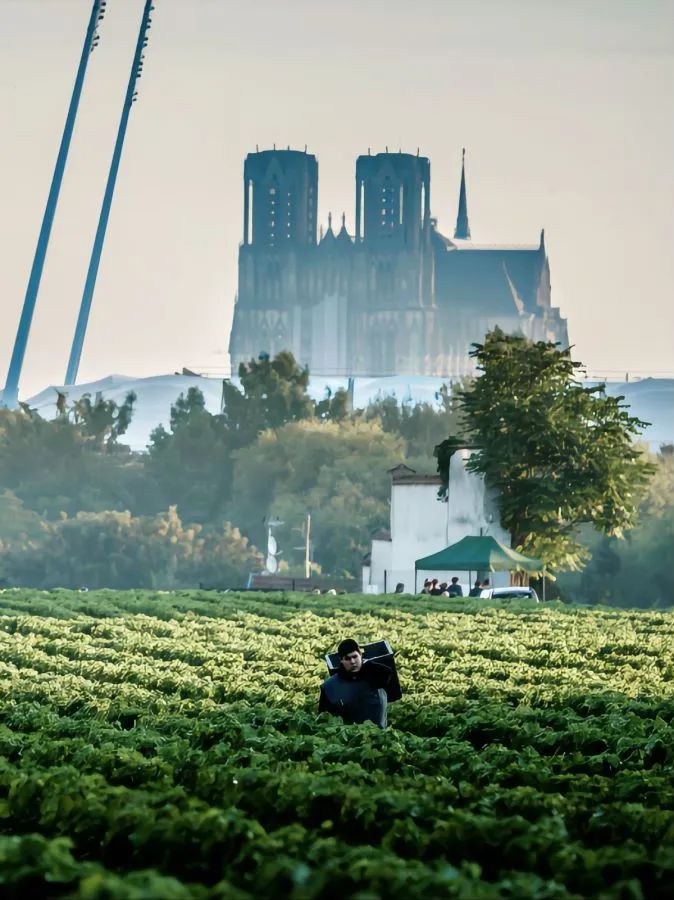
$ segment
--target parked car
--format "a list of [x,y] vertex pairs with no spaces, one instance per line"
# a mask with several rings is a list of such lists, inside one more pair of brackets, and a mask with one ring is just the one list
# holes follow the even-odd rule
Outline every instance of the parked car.
[[502,600],[519,599],[530,599],[540,603],[537,593],[533,588],[529,587],[509,586],[509,587],[482,589],[480,596],[483,599],[498,599]]

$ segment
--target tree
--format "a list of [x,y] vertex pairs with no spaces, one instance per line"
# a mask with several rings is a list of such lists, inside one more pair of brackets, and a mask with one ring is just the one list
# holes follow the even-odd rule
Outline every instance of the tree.
[[348,394],[340,390],[316,404],[307,394],[308,370],[299,368],[290,352],[282,352],[271,361],[266,354],[239,367],[241,389],[226,380],[223,386],[223,413],[215,415],[206,410],[203,394],[196,388],[190,388],[186,396],[181,394],[171,409],[170,432],[161,425],[151,433],[147,471],[157,482],[162,493],[163,505],[175,504],[184,519],[200,523],[221,523],[226,515],[226,507],[231,495],[234,464],[233,451],[251,446],[262,432],[279,428],[288,422],[319,418],[326,421],[345,419],[348,408]]
[[6,586],[5,558],[8,551],[17,546],[23,546],[41,536],[43,528],[42,519],[34,512],[25,508],[23,502],[11,491],[3,489],[0,493],[0,586]]
[[646,423],[630,415],[622,397],[608,397],[601,386],[583,386],[576,377],[581,364],[572,360],[569,349],[560,349],[553,343],[533,342],[523,337],[506,335],[498,328],[486,335],[485,344],[475,344],[472,354],[482,375],[458,394],[463,418],[463,438],[451,437],[437,446],[438,469],[446,480],[450,455],[459,446],[475,446],[467,468],[484,476],[488,486],[497,491],[502,524],[510,533],[513,548],[541,559],[554,572],[581,568],[588,555],[577,535],[578,527],[588,522],[603,534],[620,536],[636,522],[639,503],[652,473],[652,466],[634,441]]
[[253,446],[237,453],[233,498],[228,515],[258,544],[265,540],[265,520],[272,514],[285,523],[275,531],[285,559],[299,567],[304,551],[292,549],[303,543],[299,531],[308,512],[312,513],[312,537],[316,559],[323,571],[335,575],[357,573],[363,554],[368,550],[372,531],[389,525],[390,477],[386,471],[404,459],[404,444],[398,436],[384,433],[378,423],[353,422],[335,423],[313,420],[288,424],[276,431],[265,431]]
[[15,585],[42,588],[163,588],[196,587],[203,582],[224,587],[242,586],[248,572],[260,566],[259,553],[227,522],[220,530],[204,529],[198,525],[184,526],[173,507],[154,517],[132,517],[129,512],[78,513],[75,517],[44,525],[41,536],[22,546],[11,548],[5,555],[5,576]]
[[241,389],[226,380],[223,386],[223,411],[224,421],[233,436],[234,444],[239,447],[249,446],[263,430],[278,428],[289,422],[312,418],[315,414],[315,405],[308,393],[309,372],[307,368],[300,368],[289,351],[283,351],[270,360],[269,354],[261,354],[259,359],[240,364],[238,372],[241,383]]
[[224,416],[211,414],[205,407],[204,396],[198,388],[191,387],[186,396],[181,394],[171,408],[169,433],[161,424],[152,432],[148,449],[147,471],[155,479],[159,487],[164,505],[176,505],[180,516],[187,521],[202,523],[222,521],[225,505],[230,496],[233,470],[231,431]]
[[406,446],[406,461],[412,468],[423,469],[433,465],[432,448],[449,433],[457,434],[460,430],[460,410],[457,393],[461,386],[443,384],[435,395],[436,405],[425,402],[418,403],[400,402],[393,396],[380,397],[370,402],[361,415],[367,421],[379,421],[384,432],[398,435],[404,439]]
[[641,507],[641,517],[645,519],[651,517],[662,518],[674,509],[674,445],[668,444],[663,444],[654,460],[655,466],[655,471]]
[[349,404],[349,394],[344,388],[340,388],[333,392],[329,387],[326,390],[326,397],[315,403],[314,414],[319,420],[326,421],[341,422],[348,418],[350,413]]
[[0,543],[5,543],[30,540],[40,535],[42,519],[34,512],[26,508],[21,500],[11,490],[0,490]]
[[674,542],[674,506],[660,516],[647,517],[621,540],[603,536],[593,553],[592,559],[580,577],[579,584],[562,584],[565,593],[570,599],[585,602],[598,602],[622,608],[639,607],[671,607],[674,603],[674,576],[671,563],[671,549]]
[[581,576],[568,575],[560,578],[560,586],[565,596],[574,601],[589,602],[602,602],[621,607],[661,607],[674,605],[674,571],[671,564],[671,548],[674,541],[674,456],[671,445],[664,445],[654,460],[656,470],[640,507],[638,524],[621,540],[614,537],[600,536],[596,533],[582,534],[581,538],[592,551],[592,558]]
[[[106,406],[105,422],[89,419],[85,406],[82,414],[72,417],[62,405],[62,413],[52,420],[43,419],[37,412],[24,406],[19,410],[0,409],[0,487],[12,490],[27,508],[49,518],[57,518],[63,511],[70,515],[80,510],[129,509],[136,513],[140,507],[154,503],[153,487],[145,477],[142,462],[117,440],[130,416],[133,404],[128,397],[123,415],[114,404]],[[95,403],[90,409],[98,409],[97,418],[102,409]]]
[[84,394],[74,402],[72,408],[68,411],[60,393],[57,407],[62,415],[70,416],[82,435],[90,439],[98,449],[112,450],[118,442],[118,438],[127,431],[132,419],[134,405],[137,398],[135,392],[129,392],[121,406],[114,401],[104,399],[102,393],[98,392],[92,404],[90,394]]

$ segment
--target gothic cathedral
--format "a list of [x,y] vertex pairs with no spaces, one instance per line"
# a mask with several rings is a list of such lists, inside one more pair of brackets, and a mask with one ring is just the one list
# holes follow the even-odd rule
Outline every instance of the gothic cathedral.
[[551,304],[550,273],[543,231],[538,244],[527,246],[486,246],[472,243],[468,217],[465,170],[463,165],[456,230],[452,239],[441,235],[431,214],[430,159],[399,152],[359,156],[356,165],[355,235],[348,234],[343,216],[340,228],[333,228],[331,218],[326,232],[317,237],[318,164],[315,156],[300,151],[275,149],[248,154],[244,167],[244,232],[239,254],[238,293],[230,342],[232,369],[265,351],[271,355],[287,348],[314,375],[330,377],[408,375],[455,377],[473,372],[469,346],[497,324],[508,333],[519,332],[535,340],[552,340],[568,347],[567,322]]

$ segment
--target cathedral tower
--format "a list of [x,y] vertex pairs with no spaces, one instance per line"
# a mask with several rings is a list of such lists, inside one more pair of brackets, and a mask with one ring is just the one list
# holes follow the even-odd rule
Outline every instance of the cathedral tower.
[[396,249],[406,248],[411,250],[419,247],[423,230],[430,222],[430,161],[426,158],[408,154],[387,152],[374,155],[358,156],[356,168],[356,240],[370,246],[381,245]]
[[316,243],[318,168],[316,157],[301,151],[274,149],[248,154],[244,166],[244,228],[243,245],[258,248],[276,249],[305,247]]

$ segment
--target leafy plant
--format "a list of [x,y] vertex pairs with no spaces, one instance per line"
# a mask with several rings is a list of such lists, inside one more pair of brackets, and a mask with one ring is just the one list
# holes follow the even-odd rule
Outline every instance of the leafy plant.
[[[202,900],[267,896],[308,898],[347,896],[494,898],[669,897],[674,889],[674,859],[669,849],[674,826],[674,614],[433,598],[146,591],[52,592],[10,590],[0,593],[0,884],[7,897],[159,897]],[[405,697],[390,709],[392,728],[385,733],[369,725],[349,727],[316,711],[317,688],[325,674],[322,657],[345,633],[388,638],[396,648]]]
[[[498,497],[502,525],[511,533],[512,547],[543,560],[552,571],[578,570],[589,557],[578,537],[578,528],[587,522],[603,534],[620,536],[635,524],[640,502],[654,469],[634,442],[646,424],[630,414],[621,397],[606,396],[602,386],[585,386],[577,379],[581,364],[573,360],[570,351],[545,342],[533,342],[521,336],[507,335],[496,327],[472,352],[481,375],[458,395],[464,421],[461,439],[474,447],[467,468],[482,475]],[[441,475],[447,479],[446,459],[458,442],[454,436],[436,448]]]

